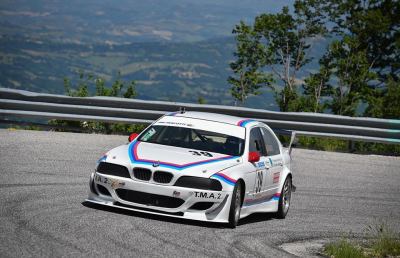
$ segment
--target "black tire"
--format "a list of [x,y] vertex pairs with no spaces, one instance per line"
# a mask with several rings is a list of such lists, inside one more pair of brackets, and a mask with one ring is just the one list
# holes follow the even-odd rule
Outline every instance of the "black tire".
[[278,208],[278,212],[276,213],[276,217],[279,219],[284,219],[289,211],[291,198],[292,186],[292,180],[290,176],[289,175],[286,179],[281,191],[281,194],[279,199]]
[[230,228],[235,228],[238,224],[240,218],[240,214],[242,203],[242,194],[241,190],[242,186],[240,182],[236,182],[232,195],[230,210],[229,215],[229,220],[228,224]]

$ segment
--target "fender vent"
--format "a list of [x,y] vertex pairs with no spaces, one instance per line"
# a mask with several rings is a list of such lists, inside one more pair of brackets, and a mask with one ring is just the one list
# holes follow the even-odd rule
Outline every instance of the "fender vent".
[[98,184],[97,183],[97,188],[100,193],[107,196],[111,196],[110,192],[103,186]]
[[196,203],[189,208],[189,209],[196,210],[206,210],[212,207],[214,203],[215,202],[198,202]]
[[160,214],[165,214],[177,216],[182,216],[185,214],[182,212],[173,212],[175,213],[169,212],[160,211],[158,210],[145,208],[136,206],[128,205],[123,204],[118,202],[115,202],[114,205],[122,207],[131,208],[145,211],[154,212]]
[[154,194],[136,191],[124,189],[119,188],[121,189],[116,189],[116,192],[119,197],[123,200],[134,203],[146,205],[153,206],[168,208],[176,208],[180,206],[184,203],[184,200],[178,198],[161,195]]

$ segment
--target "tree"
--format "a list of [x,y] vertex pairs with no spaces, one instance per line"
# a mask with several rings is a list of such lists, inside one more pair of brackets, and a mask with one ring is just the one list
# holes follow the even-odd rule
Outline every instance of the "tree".
[[386,88],[379,91],[369,100],[370,105],[366,109],[365,113],[370,116],[391,119],[400,119],[400,82],[395,80],[389,76]]
[[86,74],[81,70],[77,73],[79,73],[79,78],[77,84],[74,86],[71,85],[71,80],[65,76],[64,81],[64,87],[65,91],[68,96],[77,97],[85,97],[89,96],[89,92],[88,88],[94,77],[91,73]]
[[366,55],[369,63],[374,63],[373,68],[376,69],[379,78],[383,82],[387,81],[388,76],[392,77],[395,81],[399,79],[400,65],[400,1],[390,0],[330,0],[326,6],[326,11],[335,25],[335,31],[339,35],[350,35],[359,38],[359,49],[366,51]]
[[[234,73],[240,73],[239,80],[229,82],[239,88],[247,88],[242,85],[258,85],[254,82],[259,82],[259,78],[268,79],[268,85],[274,91],[276,100],[279,106],[281,111],[298,111],[298,87],[299,85],[297,76],[301,68],[311,60],[307,55],[306,51],[310,48],[310,39],[318,35],[324,34],[326,30],[318,15],[319,11],[315,9],[310,11],[302,1],[295,1],[295,13],[290,15],[288,7],[284,7],[280,13],[274,14],[263,14],[255,18],[253,27],[245,24],[242,22],[237,26],[235,30],[238,51],[234,54],[238,59],[231,67]],[[284,87],[272,86],[272,81],[279,81]],[[238,95],[245,90],[234,92]]]
[[136,83],[133,80],[129,82],[129,85],[124,94],[122,91],[126,83],[125,81],[121,80],[121,76],[119,72],[116,80],[115,80],[111,86],[111,88],[109,88],[105,86],[105,81],[104,79],[100,77],[94,78],[95,85],[96,91],[96,96],[106,96],[119,97],[130,98],[134,98],[138,95],[137,94],[135,87]]
[[239,23],[232,32],[236,35],[237,47],[234,55],[238,59],[234,62],[230,63],[230,66],[235,76],[228,76],[228,82],[232,85],[231,90],[231,94],[235,99],[243,104],[250,95],[260,95],[260,88],[270,84],[271,80],[271,77],[264,74],[258,70],[263,58],[263,53],[262,46],[259,41],[258,37],[251,27],[242,22]]
[[369,82],[376,79],[376,74],[372,69],[373,63],[369,63],[367,56],[366,51],[359,48],[360,43],[357,37],[345,35],[342,40],[336,40],[332,42],[326,54],[326,59],[330,62],[329,66],[332,67],[332,73],[337,80],[337,86],[334,90],[332,96],[332,100],[330,104],[330,108],[334,114],[352,116],[356,115],[356,112],[361,100],[367,100],[366,96],[370,94]]
[[[377,111],[376,106],[382,105],[382,100],[389,91],[384,89],[389,86],[390,81],[395,82],[400,81],[400,1],[388,0],[331,0],[323,2],[308,0],[304,0],[311,9],[316,8],[323,11],[326,17],[328,17],[332,26],[332,33],[347,45],[350,40],[358,42],[351,46],[352,60],[357,59],[369,67],[369,75],[374,74],[367,83],[369,87],[361,87],[359,92],[364,102],[368,104],[364,115],[383,117],[383,113]],[[363,74],[367,73],[365,65],[357,67],[348,67],[353,71],[353,75]],[[360,89],[354,89],[354,93]],[[351,100],[348,104],[353,104]]]
[[201,96],[199,96],[198,98],[198,102],[197,100],[198,104],[206,104],[207,102],[205,98]]
[[319,73],[311,74],[305,79],[305,83],[303,85],[303,96],[301,96],[301,106],[303,112],[324,112],[328,105],[327,101],[323,101],[323,98],[331,95],[333,91],[333,87],[329,82],[332,71],[332,66],[325,55],[319,62],[320,66]]
[[[90,73],[86,73],[82,71],[79,71],[79,77],[76,84],[72,85],[70,78],[64,78],[64,87],[67,95],[73,97],[87,97],[91,96],[90,89],[95,89],[95,96],[107,96],[114,97],[135,98],[137,94],[135,87],[135,81],[130,81],[125,91],[123,90],[127,82],[123,81],[119,72],[117,78],[110,87],[106,87],[106,81],[102,78],[94,75]],[[120,132],[138,132],[145,128],[141,125],[119,124],[111,124],[100,122],[83,122],[59,120],[53,120],[49,122],[51,124],[65,127],[82,128],[89,131],[109,133]]]

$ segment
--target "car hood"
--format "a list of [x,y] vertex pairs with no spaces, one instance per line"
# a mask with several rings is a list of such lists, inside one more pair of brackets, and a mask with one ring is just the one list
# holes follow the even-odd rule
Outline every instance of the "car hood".
[[197,150],[149,143],[141,142],[132,142],[132,143],[118,147],[110,151],[106,155],[106,162],[109,162],[123,165],[131,169],[134,167],[146,167],[155,170],[159,170],[171,172],[175,174],[182,174],[192,176],[208,177],[220,171],[240,164],[242,160],[241,157],[233,156],[210,152],[202,152]]

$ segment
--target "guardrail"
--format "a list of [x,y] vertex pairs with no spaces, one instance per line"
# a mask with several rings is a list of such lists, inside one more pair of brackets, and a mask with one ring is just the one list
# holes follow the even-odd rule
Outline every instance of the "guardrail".
[[156,101],[150,101],[109,97],[72,97],[60,95],[44,94],[4,88],[0,88],[0,116],[5,118],[12,117],[20,117],[88,121],[95,121],[125,123],[150,123],[166,113],[178,110],[182,107],[189,111],[199,111],[225,114],[254,119],[264,122],[279,133],[286,130],[295,131],[297,135],[302,135],[324,137],[332,137],[351,140],[400,144],[400,120],[352,117],[316,113],[294,112],[278,112],[248,108],[214,105],[210,105]]

